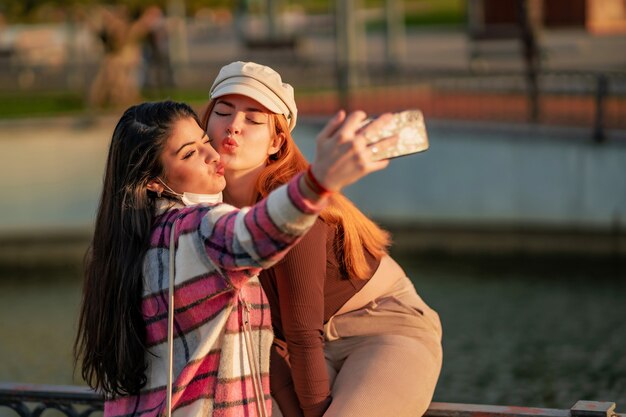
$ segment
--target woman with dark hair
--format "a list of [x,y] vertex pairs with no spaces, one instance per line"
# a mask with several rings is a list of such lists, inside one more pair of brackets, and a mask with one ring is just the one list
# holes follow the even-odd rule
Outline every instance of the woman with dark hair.
[[[267,300],[259,284],[257,274],[281,258],[311,226],[331,195],[368,173],[384,168],[387,163],[371,161],[371,149],[366,146],[364,136],[373,126],[359,130],[360,114],[339,114],[329,121],[318,137],[318,156],[305,174],[299,175],[250,208],[240,210],[221,202],[221,193],[225,185],[224,167],[193,110],[187,104],[167,102],[137,104],[126,111],[116,126],[111,140],[94,235],[86,261],[85,281],[75,349],[76,362],[82,360],[82,376],[96,390],[106,395],[105,416],[165,416],[170,404],[173,415],[264,415],[269,399],[268,370],[272,334]],[[173,385],[170,395],[168,373],[173,368]]]
[[[432,398],[442,364],[441,327],[438,315],[421,299],[404,271],[386,252],[391,240],[388,234],[339,193],[334,193],[309,232],[280,262],[260,274],[261,283],[269,299],[275,336],[270,365],[271,394],[278,406],[274,408],[274,415],[317,417],[420,416],[425,412]],[[224,162],[227,185],[224,192],[224,201],[238,207],[253,204],[307,169],[308,163],[298,149],[291,135],[297,119],[297,110],[292,87],[282,81],[281,76],[271,68],[251,62],[234,62],[222,68],[211,88],[211,98],[202,120]]]

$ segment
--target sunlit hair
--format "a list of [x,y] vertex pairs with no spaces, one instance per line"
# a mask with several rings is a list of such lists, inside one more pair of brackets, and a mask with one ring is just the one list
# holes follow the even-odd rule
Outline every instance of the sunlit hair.
[[[338,257],[343,263],[342,267],[349,276],[362,279],[367,279],[368,267],[365,256],[365,250],[378,259],[386,254],[390,241],[389,233],[382,229],[365,215],[347,198],[341,194],[336,193],[331,197],[328,205],[319,216],[328,224],[336,227],[341,240],[340,245],[341,252]],[[275,135],[283,134],[284,140],[278,152],[270,156],[266,166],[258,176],[255,186],[258,199],[266,197],[272,190],[287,182],[296,174],[306,170],[309,164],[298,148],[289,130],[286,118],[282,115],[272,113],[269,118]],[[201,124],[206,130],[209,117],[216,103],[213,99],[203,113]]]
[[120,119],[112,135],[92,242],[85,259],[85,277],[77,337],[74,344],[75,364],[82,360],[81,375],[91,387],[112,397],[137,393],[147,383],[145,353],[146,328],[141,309],[143,285],[142,271],[144,256],[149,247],[152,226],[156,212],[155,194],[147,189],[149,181],[164,175],[161,155],[177,120],[189,118],[199,121],[193,110],[185,104],[168,101],[155,103],[144,103],[129,108]]

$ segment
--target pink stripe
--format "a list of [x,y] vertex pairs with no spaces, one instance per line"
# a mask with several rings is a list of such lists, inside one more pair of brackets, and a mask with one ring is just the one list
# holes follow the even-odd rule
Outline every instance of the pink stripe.
[[233,255],[234,227],[235,229],[236,212],[231,212],[219,218],[215,223],[211,234],[208,238],[205,247],[208,256],[215,260],[220,265],[227,269],[231,268],[236,265],[235,259]]
[[245,218],[245,223],[254,243],[257,254],[264,259],[276,256],[278,251],[286,247],[289,242],[293,241],[297,237],[283,232],[274,224],[267,211],[266,200],[262,200],[263,206],[255,211],[256,216],[251,216],[252,210]]
[[163,299],[164,297],[167,298],[167,292],[163,295],[159,294],[155,294],[146,298],[142,299],[142,311],[144,320],[148,320],[160,314],[167,314],[167,306]]
[[211,397],[217,380],[217,372],[219,368],[220,360],[220,352],[215,351],[210,353],[201,360],[188,364],[178,378],[176,384],[176,391],[173,395],[172,402],[175,408],[189,404],[201,398]]
[[201,222],[204,217],[211,209],[203,206],[193,206],[182,209],[180,213],[182,218],[178,220],[177,228],[175,236],[177,240],[181,235],[197,231],[199,229]]
[[176,228],[175,239],[178,240],[181,234],[188,233],[199,229],[199,226],[203,218],[210,209],[204,206],[193,206],[180,209],[174,209],[169,211],[158,219],[158,224],[154,229],[151,236],[151,246],[169,248],[170,246],[171,223],[178,218]]
[[304,173],[300,173],[293,178],[287,185],[287,190],[290,200],[294,205],[297,208],[304,213],[311,214],[320,212],[327,204],[328,200],[327,198],[322,198],[318,203],[314,203],[304,197],[299,187],[300,177],[304,176]]
[[[218,272],[213,272],[203,277],[200,277],[177,286],[175,290],[175,301],[177,309],[186,306],[195,302],[200,298],[210,296],[222,292],[227,288],[227,284]],[[142,310],[145,318],[149,318],[161,314],[166,314],[167,309],[163,302],[163,297],[167,297],[167,290],[164,295],[157,293],[145,297],[142,301]]]
[[227,284],[218,272],[213,272],[208,275],[176,287],[175,292],[175,301],[177,309],[190,305],[197,301],[199,298],[208,297],[224,292],[227,288]]
[[[252,415],[256,415],[256,407],[255,403],[256,399],[253,388],[252,379],[249,375],[244,378],[231,380],[220,380],[216,388],[215,395],[215,403],[216,407],[230,403],[235,403],[246,399],[253,402],[251,403],[255,411]],[[269,397],[269,375],[265,373],[262,377],[262,389],[265,397]]]
[[[244,222],[252,237],[257,252],[263,259],[277,256],[277,252],[282,249],[296,237],[281,232],[273,223],[267,211],[267,201],[263,200],[259,203],[245,215]],[[236,211],[225,215],[216,221],[211,235],[206,245],[206,251],[210,257],[226,269],[235,269],[241,265],[249,265],[250,257],[245,253],[235,253],[235,237],[233,233],[236,216]],[[243,257],[238,260],[235,255]]]
[[[177,306],[176,317],[176,323],[178,328],[185,334],[207,322],[227,307],[233,298],[232,293],[228,292],[214,297],[208,298],[194,306],[184,311],[179,311]],[[167,340],[167,314],[163,314],[160,319],[147,325],[147,343],[149,347]],[[179,334],[176,329],[176,336]]]
[[164,214],[159,218],[157,220],[157,225],[152,231],[150,243],[152,247],[162,247],[169,248],[170,228],[170,222],[174,220],[178,214],[179,210],[174,209]]
[[[137,405],[137,414],[143,413],[147,413],[142,416],[152,416],[158,414],[165,402],[165,388],[158,388],[160,389],[150,392],[142,392],[138,406],[136,403],[137,401],[137,396],[123,397],[105,402],[104,416],[109,417],[122,416],[130,414],[134,411]],[[155,410],[148,413],[147,411],[148,410]]]
[[183,370],[177,379],[176,384],[177,387],[183,387],[188,384],[195,376],[207,373],[216,373],[219,367],[220,351],[216,350],[210,352],[203,358],[188,363]]
[[204,398],[210,398],[215,389],[217,379],[216,375],[207,375],[198,380],[192,381],[182,390],[176,392],[173,396],[172,401],[174,405],[174,408],[178,408],[183,407]]
[[252,268],[241,271],[233,270],[228,271],[228,276],[230,281],[234,288],[240,289],[247,284],[252,276],[256,275],[262,270],[259,268]]

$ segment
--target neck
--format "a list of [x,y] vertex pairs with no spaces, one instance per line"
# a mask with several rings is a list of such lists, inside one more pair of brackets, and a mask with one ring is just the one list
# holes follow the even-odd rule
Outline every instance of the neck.
[[225,202],[239,208],[253,205],[256,201],[256,196],[255,187],[256,181],[260,173],[266,166],[260,166],[253,169],[244,171],[232,171],[226,170],[225,177],[227,186],[223,192],[224,203]]

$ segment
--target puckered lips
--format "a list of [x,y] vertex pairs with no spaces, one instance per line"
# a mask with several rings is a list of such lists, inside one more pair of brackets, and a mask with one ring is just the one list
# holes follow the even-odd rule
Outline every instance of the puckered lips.
[[222,176],[224,175],[225,169],[223,162],[218,162],[215,168],[215,174]]
[[229,136],[222,140],[221,147],[226,153],[234,153],[238,146],[239,146],[236,140]]

